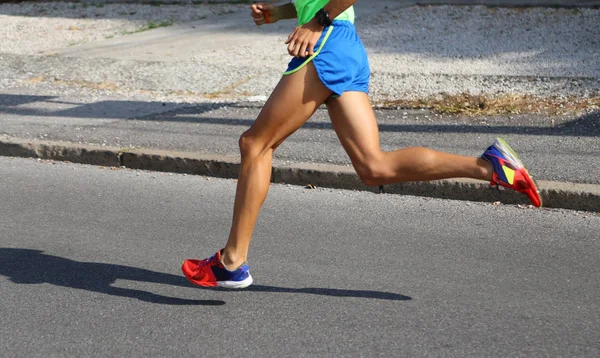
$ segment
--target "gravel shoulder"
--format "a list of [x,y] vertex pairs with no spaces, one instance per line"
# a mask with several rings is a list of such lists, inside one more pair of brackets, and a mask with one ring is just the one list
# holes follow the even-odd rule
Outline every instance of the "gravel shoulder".
[[105,40],[129,35],[157,28],[192,22],[237,11],[247,7],[246,5],[215,4],[210,6],[202,5],[179,5],[157,6],[141,4],[121,3],[97,4],[59,2],[0,4],[0,17],[3,25],[0,29],[0,37],[6,40],[0,43],[0,52],[18,55],[40,55],[83,44],[99,43]]
[[[208,3],[153,6],[149,5],[98,3],[94,6],[76,3],[47,2],[39,3],[0,4],[0,37],[8,40],[0,42],[0,87],[7,88],[27,87],[46,93],[63,93],[67,87],[101,96],[110,95],[182,102],[203,102],[264,100],[277,82],[288,60],[283,41],[293,26],[293,22],[278,23],[269,28],[256,28],[247,17],[247,4]],[[402,98],[426,98],[446,93],[455,94],[465,92],[484,95],[523,94],[541,97],[553,96],[591,98],[600,96],[600,10],[591,8],[493,8],[481,6],[406,6],[386,0],[357,4],[357,28],[370,54],[372,73],[371,95],[374,101],[390,101]]]

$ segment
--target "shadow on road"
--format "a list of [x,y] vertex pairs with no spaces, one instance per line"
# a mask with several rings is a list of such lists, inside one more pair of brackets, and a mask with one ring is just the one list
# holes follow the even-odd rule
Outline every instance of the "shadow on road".
[[[383,109],[376,111],[376,115],[383,114],[395,116],[398,123],[378,123],[379,132],[404,133],[425,133],[429,132],[440,133],[470,133],[493,134],[510,134],[560,136],[581,136],[585,137],[600,136],[600,111],[595,111],[582,115],[577,118],[552,126],[549,121],[535,125],[519,124],[517,120],[515,124],[495,123],[494,118],[487,118],[486,124],[480,124],[474,120],[470,124],[452,123],[431,123],[421,124],[409,123],[399,115],[404,111]],[[218,118],[210,116],[211,112],[219,109],[213,104],[201,104],[138,118],[139,120],[169,122],[182,122],[202,124],[238,126],[249,127],[254,123],[254,118]],[[309,121],[303,125],[303,129],[333,130],[333,125],[329,122],[317,122]],[[244,105],[233,103],[220,103],[221,108],[244,108]],[[503,119],[504,115],[498,117]]]
[[351,290],[343,289],[321,288],[288,288],[259,285],[253,285],[245,289],[245,291],[282,293],[299,293],[321,295],[327,296],[342,297],[365,298],[388,300],[397,300],[401,301],[413,299],[411,297],[389,292],[372,291],[364,290]]
[[35,284],[48,283],[53,285],[84,290],[122,297],[134,298],[143,301],[152,303],[174,305],[200,305],[215,306],[224,305],[225,301],[215,300],[193,300],[164,296],[144,291],[110,286],[118,279],[173,285],[176,286],[189,287],[187,280],[183,277],[132,267],[112,264],[88,262],[80,262],[60,257],[44,254],[40,250],[9,248],[0,248],[0,275],[8,277],[10,281],[19,284]]
[[[225,301],[217,300],[191,300],[164,296],[144,291],[110,286],[118,279],[125,280],[163,284],[184,287],[192,286],[184,277],[175,275],[127,266],[112,264],[76,261],[60,257],[44,254],[41,250],[10,248],[0,248],[0,275],[5,276],[12,282],[18,284],[36,284],[47,283],[58,286],[79,289],[111,295],[132,298],[151,303],[175,305],[198,305],[215,306],[224,305]],[[339,297],[347,297],[392,300],[411,300],[411,297],[389,292],[324,288],[290,288],[260,285],[253,285],[241,291],[246,292],[253,292],[310,294]],[[226,289],[212,289],[215,290],[232,292]]]
[[[253,124],[260,107],[231,102],[197,104],[170,110],[165,109],[176,105],[172,103],[131,101],[100,101],[93,103],[69,103],[61,101],[54,97],[45,96],[0,94],[0,115],[9,115],[43,117],[85,118],[130,120],[134,118],[139,121],[192,123],[199,125],[217,125],[238,126],[248,128]],[[481,124],[476,121],[467,124],[455,123],[432,123],[420,124],[407,122],[399,116],[400,111],[379,110],[387,116],[397,116],[397,123],[379,123],[380,132],[416,133],[430,132],[437,133],[521,134],[526,135],[569,136],[591,137],[600,136],[600,111],[595,111],[553,126],[549,120],[543,124],[523,124],[506,122],[496,122],[488,118],[486,124]],[[214,117],[214,112],[227,108],[249,109],[247,118],[232,118]],[[303,129],[334,130],[330,122],[310,121],[304,124]],[[52,110],[30,107],[34,104],[41,105],[70,105],[68,109]],[[146,115],[138,116],[139,112],[154,113]]]

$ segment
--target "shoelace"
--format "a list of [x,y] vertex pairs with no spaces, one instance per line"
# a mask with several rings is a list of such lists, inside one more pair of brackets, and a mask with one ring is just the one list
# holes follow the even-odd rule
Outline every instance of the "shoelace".
[[222,266],[221,262],[218,259],[216,255],[213,255],[213,256],[207,259],[203,260],[200,261],[198,265],[198,270],[199,270],[208,266],[213,266],[217,265],[218,266]]

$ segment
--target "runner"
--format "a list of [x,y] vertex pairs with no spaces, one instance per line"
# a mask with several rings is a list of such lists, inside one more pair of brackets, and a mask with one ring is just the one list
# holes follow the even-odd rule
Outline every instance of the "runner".
[[513,150],[501,139],[496,140],[479,158],[462,156],[436,151],[422,147],[413,147],[387,152],[381,151],[377,122],[368,97],[370,69],[366,51],[354,28],[354,0],[298,0],[279,6],[268,3],[251,4],[251,15],[258,26],[286,19],[298,18],[298,25],[286,40],[287,49],[292,58],[285,73],[264,106],[255,122],[240,138],[241,165],[234,205],[232,225],[226,246],[208,259],[183,261],[182,271],[191,282],[200,286],[238,288],[248,287],[253,282],[246,262],[251,237],[259,212],[266,198],[270,183],[273,153],[284,140],[302,126],[322,104],[326,104],[333,127],[343,147],[348,154],[357,173],[366,185],[374,186],[409,181],[422,181],[463,177],[490,181],[492,185],[500,185],[526,194],[535,207],[542,206],[541,198],[535,184]]

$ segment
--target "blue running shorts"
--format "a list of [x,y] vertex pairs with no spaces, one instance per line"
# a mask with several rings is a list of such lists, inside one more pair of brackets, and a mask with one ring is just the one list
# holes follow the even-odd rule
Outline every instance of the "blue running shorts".
[[351,22],[342,20],[334,20],[331,26],[325,28],[315,47],[315,53],[309,58],[292,58],[284,75],[288,75],[297,71],[312,61],[315,67],[321,82],[337,96],[341,96],[345,91],[354,91],[363,92],[368,94],[370,77],[370,68],[366,51],[358,35],[354,26]]

